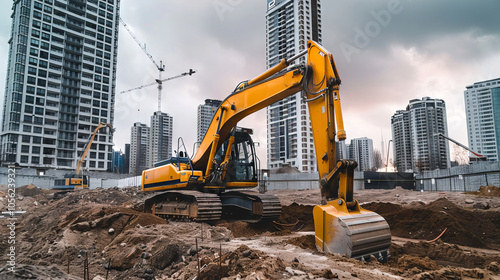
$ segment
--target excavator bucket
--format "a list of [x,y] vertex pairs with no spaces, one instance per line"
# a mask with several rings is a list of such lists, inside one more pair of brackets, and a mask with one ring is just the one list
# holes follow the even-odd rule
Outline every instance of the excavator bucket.
[[354,209],[349,210],[344,200],[339,198],[339,199],[327,202],[327,205],[318,205],[314,207],[313,212],[315,228],[315,236],[316,246],[319,251],[327,253],[335,253],[357,259],[369,261],[372,255],[376,257],[380,262],[385,262],[389,255],[389,247],[391,243],[391,235],[389,225],[383,217],[374,212],[362,209],[355,200]]

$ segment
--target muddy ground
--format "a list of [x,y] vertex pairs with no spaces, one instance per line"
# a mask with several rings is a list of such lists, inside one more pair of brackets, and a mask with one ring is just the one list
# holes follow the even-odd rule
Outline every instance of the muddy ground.
[[[238,221],[220,221],[212,225],[199,223],[166,221],[152,215],[140,212],[141,203],[146,196],[136,188],[84,190],[61,195],[29,185],[17,189],[16,209],[27,212],[16,219],[15,244],[8,243],[10,233],[8,217],[0,219],[0,279],[86,279],[84,273],[88,271],[88,279],[233,279],[500,279],[500,189],[492,186],[470,193],[432,192],[417,192],[400,189],[355,191],[355,196],[364,207],[382,215],[390,225],[392,234],[391,257],[387,263],[363,262],[336,255],[321,254],[315,250],[312,208],[319,201],[319,190],[269,192],[281,198],[283,213],[278,223],[254,224]],[[7,260],[11,245],[15,245],[15,274],[8,270]],[[5,190],[0,195],[0,208],[6,209],[8,203]],[[198,276],[198,265],[203,268]]]

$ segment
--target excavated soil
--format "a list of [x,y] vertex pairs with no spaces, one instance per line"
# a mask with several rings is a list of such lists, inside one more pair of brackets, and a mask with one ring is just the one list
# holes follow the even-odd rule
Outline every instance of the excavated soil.
[[313,235],[303,235],[305,236],[295,237],[287,240],[287,243],[292,244],[296,246],[300,247],[304,249],[308,249],[315,250],[316,248],[315,240],[315,236]]
[[[492,186],[481,188],[474,196],[479,198],[475,202],[487,203],[492,207],[476,209],[456,193],[439,198],[440,194],[397,190],[396,202],[401,200],[405,203],[391,203],[373,200],[381,198],[380,193],[369,190],[359,193],[364,199],[363,207],[381,214],[390,224],[393,240],[390,250],[391,256],[387,263],[357,261],[345,257],[318,253],[315,248],[312,210],[314,205],[284,204],[281,217],[274,223],[249,223],[238,221],[221,221],[214,225],[185,222],[168,222],[155,216],[138,211],[145,197],[137,188],[84,190],[55,195],[50,191],[42,190],[31,185],[18,188],[18,208],[28,212],[18,219],[16,226],[16,252],[17,274],[10,273],[6,266],[0,267],[0,279],[83,279],[84,258],[89,259],[90,278],[107,279],[192,279],[198,275],[198,262],[202,268],[197,279],[390,279],[500,279],[500,217],[497,188]],[[0,239],[7,240],[9,233],[6,219],[0,219]],[[315,192],[305,191],[286,195],[300,202],[300,197],[315,196]],[[1,242],[0,254],[5,256],[9,249],[7,242]],[[6,199],[0,197],[0,207],[6,208]],[[393,197],[394,193],[383,191]],[[413,199],[416,194],[420,200]],[[389,197],[383,201],[392,201]]]
[[496,211],[472,210],[460,208],[445,198],[441,198],[428,204],[417,203],[403,206],[389,203],[371,203],[362,205],[364,208],[376,212],[385,218],[389,224],[392,235],[401,237],[417,239],[426,239],[430,240],[436,238],[446,229],[446,231],[441,238],[442,241],[455,244],[480,248],[495,249],[500,249],[500,212]]
[[480,196],[493,197],[500,197],[500,188],[495,186],[481,186],[479,190],[475,192],[468,192],[471,194]]
[[274,222],[267,222],[251,223],[240,221],[220,221],[216,223],[216,225],[228,228],[232,233],[234,237],[245,237],[247,238],[266,233],[269,233],[273,235],[281,235],[295,231],[314,231],[314,224],[312,212],[313,206],[307,205],[300,205],[295,202],[290,205],[282,207],[282,213],[278,220]]

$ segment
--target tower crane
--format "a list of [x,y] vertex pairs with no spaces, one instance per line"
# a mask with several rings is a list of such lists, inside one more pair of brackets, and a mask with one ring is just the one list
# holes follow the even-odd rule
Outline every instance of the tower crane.
[[132,91],[137,89],[141,89],[149,86],[157,84],[158,94],[158,111],[161,111],[161,107],[162,83],[166,81],[174,79],[184,76],[189,75],[187,74],[191,75],[196,72],[191,69],[187,72],[170,78],[162,79],[162,72],[165,71],[165,65],[160,61],[159,65],[154,59],[152,55],[148,52],[146,48],[146,44],[142,44],[128,26],[120,16],[120,22],[139,46],[149,58],[157,68],[159,73],[158,75],[158,79],[155,79],[155,83],[150,84],[141,86],[128,90],[120,92],[121,93]]
[[146,85],[144,85],[120,92],[120,94],[144,88],[158,84],[158,90],[159,88],[158,95],[158,111],[161,111],[161,94],[162,84],[163,82],[171,80],[189,75],[189,76],[197,72],[189,68],[189,71],[187,72],[182,73],[178,75],[163,79],[155,79],[155,83],[151,83]]

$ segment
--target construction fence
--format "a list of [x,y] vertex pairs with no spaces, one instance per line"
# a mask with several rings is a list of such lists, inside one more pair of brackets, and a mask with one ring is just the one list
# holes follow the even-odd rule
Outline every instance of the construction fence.
[[[396,187],[401,187],[405,189],[414,190],[415,188],[415,181],[413,173],[392,172],[362,172],[354,171],[354,190],[371,189],[393,189]],[[268,190],[291,189],[289,190],[312,189],[319,189],[319,177],[318,173],[293,173],[291,174],[270,174],[267,181],[265,181]]]
[[[493,185],[500,186],[500,162],[480,162],[469,165],[458,166],[448,169],[431,171],[420,174],[393,172],[354,172],[354,190],[369,189],[392,189],[399,186],[405,189],[432,191],[476,191],[481,186]],[[262,180],[260,188],[267,190],[275,190],[286,189],[290,190],[311,189],[319,189],[319,173],[288,173],[286,174],[270,174],[266,180]],[[46,170],[42,171],[30,168],[16,168],[16,187],[32,184],[40,188],[49,189],[54,186],[54,179],[63,178],[68,171],[60,170]],[[141,186],[141,176],[131,176],[127,174],[117,174],[102,172],[83,172],[90,177],[89,188],[103,188],[137,186]],[[0,185],[6,185],[8,181],[8,168],[0,166]]]

